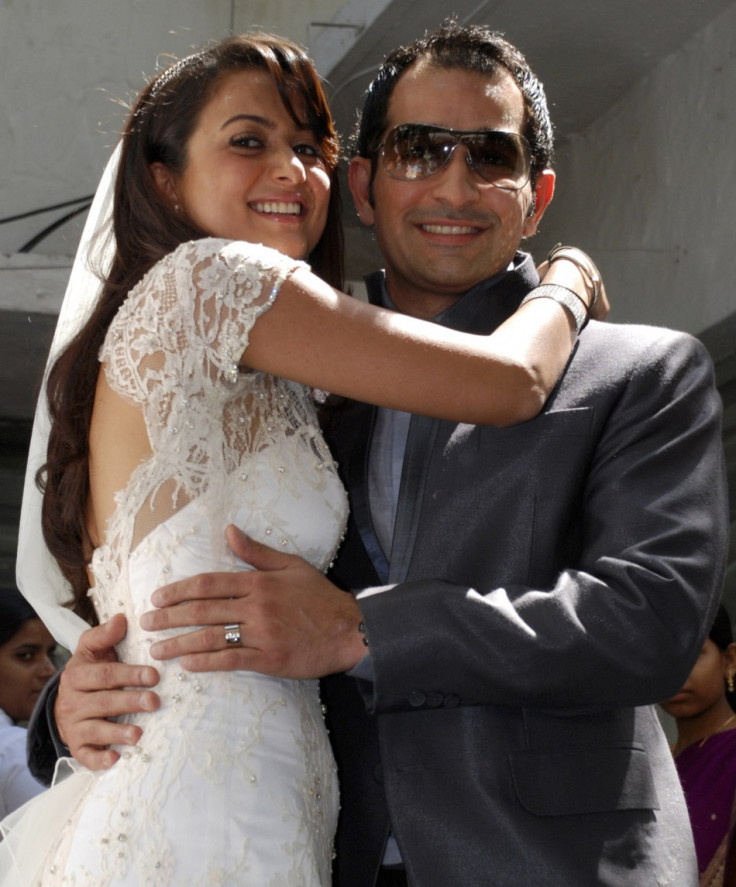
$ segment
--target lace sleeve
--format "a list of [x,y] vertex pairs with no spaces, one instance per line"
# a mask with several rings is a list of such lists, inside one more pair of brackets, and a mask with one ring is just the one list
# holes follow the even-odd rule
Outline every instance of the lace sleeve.
[[148,424],[167,425],[171,398],[202,395],[209,388],[236,384],[238,377],[238,362],[248,343],[249,334],[259,316],[273,304],[281,284],[301,263],[261,245],[212,239],[204,239],[183,244],[159,262],[131,292],[112,323],[100,353],[110,385],[126,398],[144,406]]

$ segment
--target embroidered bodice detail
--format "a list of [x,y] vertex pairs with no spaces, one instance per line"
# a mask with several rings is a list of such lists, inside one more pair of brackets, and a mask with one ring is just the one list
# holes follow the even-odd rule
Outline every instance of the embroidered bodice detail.
[[[121,562],[149,531],[195,498],[220,514],[224,500],[238,498],[252,464],[261,462],[265,454],[286,487],[303,481],[321,491],[325,489],[324,469],[334,470],[331,457],[318,429],[313,403],[302,386],[273,376],[240,370],[238,363],[247,346],[249,334],[258,317],[272,305],[282,282],[301,264],[268,248],[251,244],[208,239],[186,243],[157,264],[129,295],[110,327],[100,357],[111,388],[143,409],[153,455],[136,470],[125,489],[118,494],[118,508],[107,531],[107,544],[95,553],[94,569],[111,581]],[[298,551],[282,532],[277,541],[285,550]],[[314,553],[299,551],[312,562]]]

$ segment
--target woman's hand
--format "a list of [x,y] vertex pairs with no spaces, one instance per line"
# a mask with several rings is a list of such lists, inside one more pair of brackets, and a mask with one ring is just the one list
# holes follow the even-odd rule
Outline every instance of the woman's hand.
[[601,276],[592,260],[581,250],[575,247],[564,247],[558,246],[551,251],[549,257],[537,267],[541,283],[559,285],[571,290],[588,306],[589,316],[596,320],[604,320],[610,312],[610,303]]

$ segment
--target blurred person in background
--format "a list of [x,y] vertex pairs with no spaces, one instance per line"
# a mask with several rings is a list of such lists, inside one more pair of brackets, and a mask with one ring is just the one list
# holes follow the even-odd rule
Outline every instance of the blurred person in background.
[[725,607],[721,605],[693,669],[682,688],[661,706],[677,721],[677,739],[673,751],[677,768],[684,790],[695,841],[701,887],[733,887],[736,883],[736,862],[733,858],[733,837],[736,824],[736,698],[734,682],[736,671],[736,650],[730,617]]
[[56,670],[52,657],[56,646],[55,641],[36,613],[16,588],[0,590],[0,813],[3,817],[43,790],[43,786],[30,774],[26,762],[26,729],[18,724],[27,722],[42,689]]

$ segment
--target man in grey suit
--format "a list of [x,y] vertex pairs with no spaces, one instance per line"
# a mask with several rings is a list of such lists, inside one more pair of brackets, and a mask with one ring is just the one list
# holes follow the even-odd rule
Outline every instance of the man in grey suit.
[[[342,799],[334,882],[345,887],[411,883],[412,887],[695,885],[697,878],[687,816],[667,744],[651,704],[677,690],[689,673],[717,603],[726,548],[725,484],[720,439],[720,409],[707,353],[693,338],[666,330],[591,322],[582,333],[564,376],[539,417],[519,427],[498,429],[411,417],[359,404],[341,405],[328,414],[329,435],[351,497],[351,525],[330,581],[301,561],[229,532],[232,546],[260,572],[201,577],[163,589],[147,628],[210,624],[158,646],[159,658],[186,655],[185,664],[199,668],[247,668],[290,677],[323,677],[323,697],[340,774]],[[450,24],[388,57],[367,96],[350,171],[351,186],[362,221],[373,226],[387,265],[367,282],[371,300],[463,330],[487,334],[508,316],[538,280],[530,256],[517,251],[522,237],[533,233],[552,195],[551,132],[543,90],[518,51],[490,31]],[[99,747],[136,738],[99,717],[155,706],[151,691],[86,692],[93,689],[152,685],[151,671],[113,663],[108,649],[121,625],[89,631],[64,677],[56,711],[63,736],[96,767],[109,761]],[[495,187],[489,170],[521,136],[530,144],[532,176],[519,191]],[[241,623],[242,646],[226,645],[222,625]]]

